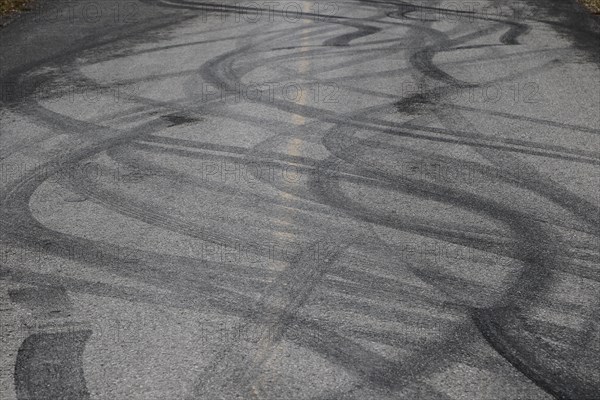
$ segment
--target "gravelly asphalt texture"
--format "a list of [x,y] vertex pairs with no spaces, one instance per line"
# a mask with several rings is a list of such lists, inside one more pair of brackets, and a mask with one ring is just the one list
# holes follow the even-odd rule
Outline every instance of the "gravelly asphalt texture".
[[328,1],[202,2],[198,0],[107,0],[59,2],[41,0],[27,13],[0,30],[1,124],[0,396],[1,400],[152,399],[414,399],[472,400],[600,399],[600,153],[600,31],[598,22],[570,1]]

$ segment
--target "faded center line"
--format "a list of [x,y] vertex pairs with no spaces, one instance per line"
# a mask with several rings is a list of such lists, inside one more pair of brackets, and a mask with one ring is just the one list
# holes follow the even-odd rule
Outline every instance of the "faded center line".
[[[272,370],[271,365],[275,357],[277,344],[269,334],[262,336],[258,344],[258,349],[255,360],[255,365],[263,370],[251,386],[251,391],[253,399],[260,399],[265,386],[266,381]],[[298,156],[302,155],[302,140],[296,137],[287,138],[286,154],[293,156]],[[276,242],[282,242],[285,247],[291,243],[295,243],[295,235],[285,231],[278,230],[274,232],[274,237]],[[297,64],[298,77],[302,78],[310,69],[311,64],[309,59],[305,58],[300,58]],[[302,53],[309,51],[308,29],[303,29],[300,34],[300,40],[301,46],[299,50]],[[294,219],[294,212],[288,212],[284,217],[276,220],[284,229],[292,226]],[[307,97],[306,92],[307,88],[302,85],[298,85],[301,89],[299,95],[296,99],[296,103],[302,106],[306,104]],[[303,115],[292,114],[291,119],[293,124],[300,128],[305,125],[306,119]],[[285,191],[279,191],[280,198],[287,202],[292,200],[294,196]],[[311,19],[303,19],[302,24],[309,28],[312,23]],[[302,6],[304,12],[310,12],[310,7],[308,3],[304,2]],[[287,182],[286,180],[285,185],[288,186],[298,185],[298,182]],[[281,304],[282,308],[285,308],[285,304]],[[272,299],[278,302],[279,299]],[[279,301],[286,301],[284,298]]]

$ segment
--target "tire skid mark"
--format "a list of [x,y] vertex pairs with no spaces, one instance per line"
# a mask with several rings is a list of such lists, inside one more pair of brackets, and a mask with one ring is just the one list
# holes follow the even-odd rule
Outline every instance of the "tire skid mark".
[[73,307],[71,300],[63,287],[43,286],[11,291],[9,294],[12,302],[29,311],[40,325],[40,331],[29,335],[23,342],[17,353],[14,376],[16,393],[18,400],[51,398],[72,399],[89,399],[89,394],[86,385],[83,369],[83,352],[87,341],[93,332],[89,329],[69,323],[67,330],[56,332],[43,332],[53,328],[53,320],[69,318]]
[[[476,323],[486,338],[499,353],[512,362],[514,366],[530,378],[544,390],[558,398],[577,398],[582,394],[587,397],[592,389],[587,382],[579,381],[570,376],[569,385],[564,381],[556,380],[551,371],[552,367],[548,365],[534,367],[536,356],[525,357],[519,349],[519,341],[510,341],[508,345],[501,344],[509,338],[507,334],[502,335],[496,328],[492,334],[490,329],[484,330],[485,325],[489,327],[490,323],[482,321],[482,317],[493,320],[501,317],[504,309],[496,306],[481,313],[476,312],[472,315]],[[533,229],[533,234],[526,234],[524,242],[529,246],[533,246],[537,250],[525,252],[529,267],[524,269],[518,281],[515,293],[528,294],[524,299],[513,298],[510,303],[514,305],[506,308],[507,315],[518,314],[525,304],[534,304],[539,300],[538,296],[551,284],[551,279],[547,272],[548,267],[556,257],[548,254],[549,246],[558,247],[558,243],[549,236],[541,240],[536,238],[543,237],[542,228],[538,226]],[[557,185],[552,182],[542,185],[553,189],[541,193],[556,203],[573,212],[587,222],[598,225],[592,218],[598,214],[596,207],[560,188],[560,196],[552,196],[556,192]],[[531,182],[535,182],[536,186],[526,185],[530,190],[540,193],[542,180],[549,182],[525,163],[505,153],[500,155],[489,150],[478,150],[478,152],[491,161],[521,171],[526,170]],[[476,130],[458,113],[447,114],[442,107],[434,111],[443,124],[452,128],[458,126],[462,129]],[[524,233],[528,231],[527,227],[522,227],[520,232]],[[564,196],[570,199],[570,203],[565,203]],[[575,201],[575,208],[570,204]],[[522,355],[517,358],[519,351]]]

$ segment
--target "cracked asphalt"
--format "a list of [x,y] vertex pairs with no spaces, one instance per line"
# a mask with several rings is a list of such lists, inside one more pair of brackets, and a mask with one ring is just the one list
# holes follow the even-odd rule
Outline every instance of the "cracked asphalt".
[[42,0],[0,31],[0,204],[0,400],[152,399],[289,399],[596,400],[600,398],[600,23],[574,2],[557,0],[403,1],[388,0],[310,1],[89,0],[57,2]]

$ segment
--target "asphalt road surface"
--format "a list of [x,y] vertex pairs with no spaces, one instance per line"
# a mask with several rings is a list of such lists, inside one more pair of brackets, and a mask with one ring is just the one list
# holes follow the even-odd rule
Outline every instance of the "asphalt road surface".
[[600,399],[600,260],[599,247],[600,153],[599,23],[570,1],[328,1],[202,2],[198,0],[144,0],[54,2],[41,0],[31,11],[0,30],[1,124],[0,396],[1,400],[152,399],[376,399],[511,400]]

